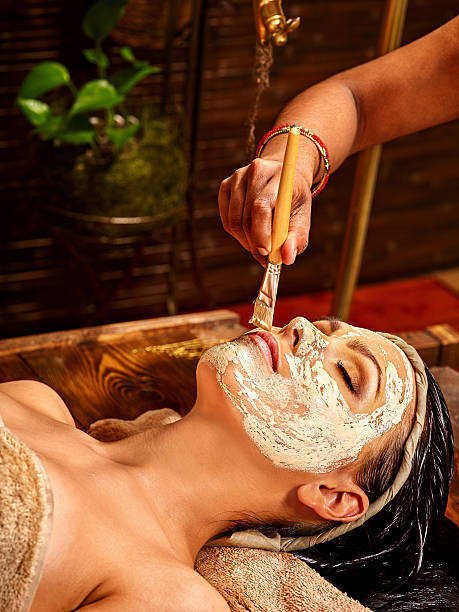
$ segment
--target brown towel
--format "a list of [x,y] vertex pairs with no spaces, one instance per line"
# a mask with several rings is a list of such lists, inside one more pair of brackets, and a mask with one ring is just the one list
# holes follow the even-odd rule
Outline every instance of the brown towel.
[[134,420],[127,420],[115,418],[102,419],[94,422],[89,427],[87,433],[91,436],[103,442],[108,442],[122,439],[148,429],[155,429],[171,423],[180,419],[181,417],[176,411],[168,408],[148,411],[142,414]]
[[[222,547],[210,546],[201,550],[196,561],[196,570],[222,594],[233,612],[371,612],[367,608],[349,597],[323,578],[314,570],[290,553],[273,552],[256,548],[238,548],[230,546]],[[181,417],[169,408],[145,413],[134,420],[109,419],[97,421],[90,426],[88,433],[98,439],[105,441],[120,439],[149,428],[160,427]]]
[[196,570],[211,584],[217,589],[226,600],[232,612],[369,612],[369,609],[349,597],[323,578],[314,570],[291,554],[254,549],[227,547],[207,547],[201,550],[196,561]]
[[0,610],[6,612],[25,612],[29,609],[41,576],[52,527],[53,502],[50,484],[44,469],[36,454],[31,451],[26,445],[7,429],[0,417],[0,603]]

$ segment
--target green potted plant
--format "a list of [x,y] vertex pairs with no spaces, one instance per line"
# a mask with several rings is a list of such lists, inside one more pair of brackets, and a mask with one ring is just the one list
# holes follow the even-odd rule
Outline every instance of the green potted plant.
[[178,130],[169,119],[156,115],[150,110],[145,110],[139,119],[126,111],[126,100],[130,91],[139,81],[152,74],[159,72],[158,68],[136,58],[131,48],[125,45],[119,51],[126,64],[125,69],[110,71],[110,63],[102,45],[124,11],[127,0],[96,0],[83,17],[83,31],[93,42],[93,47],[82,50],[86,59],[96,66],[97,77],[77,87],[72,80],[68,69],[59,62],[43,62],[31,69],[22,83],[15,103],[32,125],[41,143],[41,156],[44,161],[45,174],[54,196],[47,210],[75,228],[96,234],[111,235],[149,231],[177,219],[183,206],[186,171],[184,157],[178,141]]

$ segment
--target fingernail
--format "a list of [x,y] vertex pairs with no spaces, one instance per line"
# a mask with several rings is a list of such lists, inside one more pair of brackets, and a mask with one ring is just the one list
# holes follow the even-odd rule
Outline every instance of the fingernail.
[[266,249],[262,248],[258,248],[258,253],[262,256],[266,256],[268,255],[268,251]]

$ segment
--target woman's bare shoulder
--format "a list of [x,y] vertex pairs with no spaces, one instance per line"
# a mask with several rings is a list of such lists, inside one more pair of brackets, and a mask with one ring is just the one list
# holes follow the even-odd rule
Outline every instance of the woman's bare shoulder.
[[[44,383],[32,380],[20,380],[0,383],[0,415],[2,415],[2,400],[7,398],[26,410],[31,410],[63,423],[74,426],[75,424],[70,412],[61,397],[50,387]],[[4,409],[7,410],[8,406],[4,404]]]
[[182,582],[174,581],[177,589],[177,583],[180,584],[177,594],[174,610],[177,612],[229,612],[230,608],[220,593],[201,576],[191,569],[189,575],[181,577]]
[[142,567],[127,585],[125,580],[116,591],[83,606],[79,609],[90,612],[109,612],[123,610],[123,612],[138,612],[138,610],[161,610],[161,612],[229,612],[230,608],[222,596],[203,578],[193,570],[180,566],[165,564],[161,569],[153,568],[149,571]]
[[151,598],[149,602],[158,604],[162,602],[161,610],[165,612],[229,612],[229,607],[224,599],[213,586],[194,570],[183,565],[163,565],[159,571],[155,572],[155,580],[148,580],[148,590]]

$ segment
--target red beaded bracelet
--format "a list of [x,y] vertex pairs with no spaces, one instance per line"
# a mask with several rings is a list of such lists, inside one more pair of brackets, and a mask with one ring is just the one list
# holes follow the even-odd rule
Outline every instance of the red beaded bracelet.
[[265,134],[260,141],[257,147],[255,157],[260,157],[263,150],[267,143],[274,137],[280,134],[289,132],[292,127],[297,127],[302,135],[312,141],[318,150],[324,162],[324,171],[320,179],[317,183],[312,185],[311,192],[312,197],[314,197],[320,193],[324,188],[328,181],[330,168],[328,151],[324,143],[319,137],[308,130],[299,126],[292,124],[294,125],[284,125],[275,127]]

